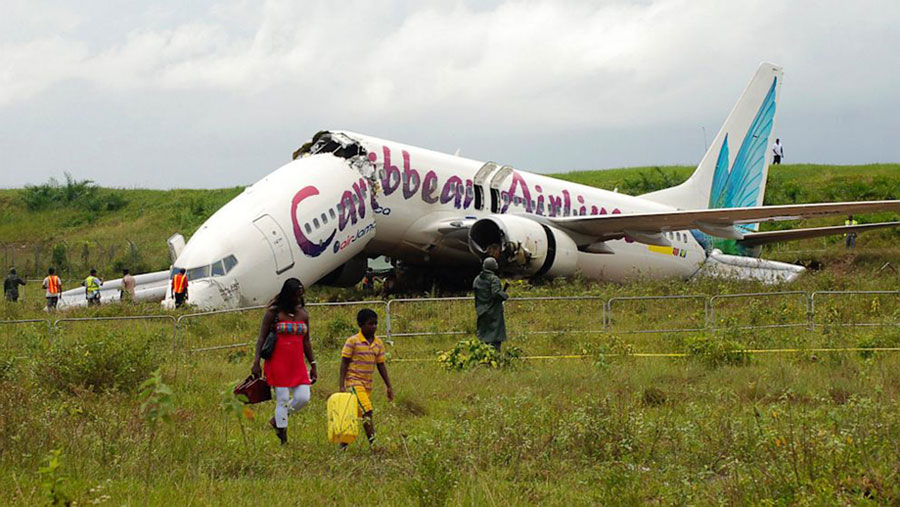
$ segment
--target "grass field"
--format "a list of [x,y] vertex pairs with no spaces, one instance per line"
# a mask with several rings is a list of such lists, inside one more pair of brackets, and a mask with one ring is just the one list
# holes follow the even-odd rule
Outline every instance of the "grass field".
[[[896,464],[900,455],[900,352],[813,352],[810,347],[898,347],[899,343],[900,297],[867,295],[847,300],[821,301],[816,329],[741,330],[743,323],[765,324],[804,318],[795,300],[753,300],[721,306],[717,332],[631,334],[627,331],[697,318],[697,309],[654,303],[621,307],[614,332],[601,329],[599,309],[592,300],[539,305],[526,301],[509,304],[510,343],[529,355],[584,354],[584,359],[524,360],[511,369],[448,372],[434,361],[437,352],[470,335],[395,338],[388,365],[398,398],[389,405],[377,380],[374,410],[379,443],[375,454],[359,441],[342,454],[325,440],[325,400],[337,387],[338,346],[353,330],[354,307],[312,307],[314,341],[321,372],[310,405],[290,419],[288,447],[281,447],[267,425],[273,406],[270,401],[241,414],[228,407],[230,387],[249,372],[249,347],[184,352],[246,341],[258,326],[259,311],[182,320],[178,351],[173,350],[171,321],[61,322],[50,345],[43,323],[4,327],[0,374],[0,502],[30,504],[69,499],[81,504],[227,504],[258,505],[292,503],[441,504],[734,503],[892,503],[900,500]],[[877,271],[880,263],[897,260],[893,250],[846,255],[836,246],[826,254],[840,260],[787,287],[760,287],[752,283],[696,280],[686,285],[657,280],[618,286],[576,280],[539,286],[517,285],[511,290],[518,297],[590,295],[602,298],[651,294],[723,294],[768,290],[880,289],[900,287],[897,273]],[[470,302],[435,305],[427,302],[393,309],[396,331],[473,331]],[[171,423],[147,420],[138,386],[159,366],[171,393]],[[78,310],[65,317],[109,316],[160,313],[155,305]],[[46,318],[35,301],[1,307],[6,318]],[[768,349],[785,347],[800,349],[788,354],[742,353],[741,348]],[[687,357],[639,357],[642,352],[686,352]],[[328,289],[312,289],[311,300],[324,301],[334,296]],[[888,324],[873,328],[852,328],[839,325],[851,321]],[[557,328],[551,335],[529,332]]]
[[[444,371],[434,358],[474,331],[471,303],[392,303],[393,333],[458,332],[462,334],[395,337],[388,365],[397,397],[390,405],[378,380],[374,400],[378,445],[374,453],[361,441],[342,453],[326,442],[325,399],[338,388],[339,346],[352,331],[356,306],[311,307],[314,344],[321,372],[310,405],[290,419],[288,446],[282,447],[266,424],[274,409],[271,401],[245,410],[233,403],[230,388],[249,373],[250,347],[198,350],[243,343],[255,336],[259,311],[182,319],[175,345],[171,318],[141,321],[60,322],[51,339],[45,323],[0,324],[0,504],[263,504],[505,505],[548,504],[892,504],[900,502],[900,411],[900,351],[878,352],[868,349],[900,347],[900,298],[895,295],[822,296],[816,303],[816,328],[741,329],[746,325],[805,323],[805,298],[794,295],[719,300],[716,304],[715,330],[637,334],[638,329],[697,326],[706,317],[695,301],[620,301],[613,308],[612,327],[603,329],[601,300],[646,295],[738,294],[761,291],[900,290],[900,256],[894,231],[861,236],[857,251],[848,253],[834,240],[767,252],[768,257],[809,264],[812,269],[795,284],[771,287],[748,282],[697,279],[684,283],[656,279],[618,285],[572,280],[536,285],[515,282],[511,291],[515,297],[590,296],[600,299],[549,302],[513,301],[507,305],[510,345],[527,355],[579,355],[583,358],[515,361],[512,368]],[[146,246],[182,226],[188,231],[235,191],[127,191],[123,214],[101,212],[89,223],[53,227],[44,220],[68,220],[66,208],[27,211],[16,191],[0,191],[0,239],[6,244],[26,245],[35,238],[76,244],[90,230],[128,240],[145,233]],[[781,166],[769,178],[773,189],[805,184],[798,200],[823,200],[861,169]],[[644,188],[662,176],[648,170],[604,172],[564,176],[611,188]],[[68,312],[66,318],[154,315],[181,317],[191,310],[163,313],[158,305],[112,306]],[[0,321],[47,318],[33,292],[20,304],[0,303]],[[311,303],[363,299],[361,291],[312,288]],[[863,168],[875,189],[897,166]],[[162,373],[149,405],[140,387],[158,367]],[[187,215],[165,202],[175,198],[205,202]],[[164,251],[140,251],[147,265],[167,263]],[[684,357],[644,357],[644,353],[677,353]],[[686,177],[689,169],[667,169],[673,177]],[[845,347],[862,350],[833,352],[812,349]],[[791,348],[789,353],[745,352]],[[848,323],[876,323],[874,327],[849,327]]]

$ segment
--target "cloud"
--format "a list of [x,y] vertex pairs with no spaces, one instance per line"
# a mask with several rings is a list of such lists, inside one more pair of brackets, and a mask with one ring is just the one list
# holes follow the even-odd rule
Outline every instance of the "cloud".
[[[462,1],[392,2],[341,2],[268,0],[262,3],[239,0],[209,4],[93,5],[74,13],[66,4],[13,2],[13,10],[23,23],[0,22],[12,35],[0,40],[0,110],[26,111],[50,100],[59,88],[75,88],[99,95],[114,94],[138,117],[143,103],[154,103],[150,118],[166,111],[209,135],[235,139],[246,138],[254,120],[270,122],[264,128],[294,130],[302,123],[308,135],[320,127],[377,126],[376,136],[400,133],[428,140],[462,128],[471,134],[459,137],[469,143],[475,134],[558,138],[576,130],[654,132],[677,125],[716,128],[761,60],[784,64],[786,110],[822,114],[823,107],[839,112],[853,108],[900,112],[895,91],[899,83],[900,6],[892,1],[790,3],[773,1],[723,2],[710,0],[590,1],[498,1],[486,5]],[[685,155],[655,153],[661,164]],[[101,108],[97,115],[122,114]],[[582,160],[573,154],[563,164]]]

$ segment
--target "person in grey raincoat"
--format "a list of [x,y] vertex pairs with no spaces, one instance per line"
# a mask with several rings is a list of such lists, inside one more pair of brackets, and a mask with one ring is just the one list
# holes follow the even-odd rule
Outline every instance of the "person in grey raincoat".
[[477,337],[482,341],[493,346],[499,351],[501,343],[507,339],[505,324],[503,302],[507,300],[508,296],[505,291],[505,287],[501,288],[501,283],[499,278],[495,273],[499,268],[497,261],[492,257],[487,257],[483,262],[483,269],[473,282],[474,297],[477,316]]

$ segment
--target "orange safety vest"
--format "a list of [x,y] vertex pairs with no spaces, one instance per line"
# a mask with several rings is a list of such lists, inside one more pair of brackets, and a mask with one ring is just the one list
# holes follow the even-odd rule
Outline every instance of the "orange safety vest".
[[48,283],[47,290],[49,294],[58,295],[60,292],[61,282],[59,277],[55,275],[46,277],[48,278]]
[[172,282],[173,293],[180,294],[186,292],[187,288],[188,282],[186,275],[178,273],[174,276]]

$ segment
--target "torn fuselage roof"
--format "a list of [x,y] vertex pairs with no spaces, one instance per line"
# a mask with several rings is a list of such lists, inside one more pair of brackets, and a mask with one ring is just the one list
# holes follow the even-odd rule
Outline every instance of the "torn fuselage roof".
[[314,135],[312,139],[303,145],[293,153],[293,160],[305,156],[317,154],[329,153],[341,158],[348,159],[362,155],[367,155],[367,151],[360,142],[341,132],[321,131]]

